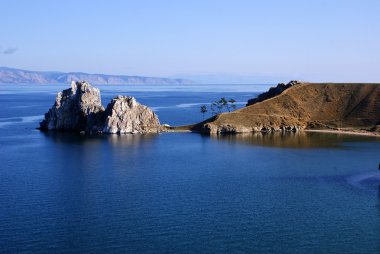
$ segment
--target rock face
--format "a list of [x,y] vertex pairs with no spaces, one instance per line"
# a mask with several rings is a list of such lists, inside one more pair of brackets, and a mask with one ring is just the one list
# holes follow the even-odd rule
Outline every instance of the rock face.
[[275,87],[271,87],[268,91],[261,94],[256,98],[251,99],[247,102],[246,106],[252,105],[274,97],[280,94],[287,89],[293,86],[302,83],[299,81],[293,80],[291,81],[285,85],[284,83],[280,83]]
[[147,107],[136,102],[135,98],[126,96],[118,96],[111,101],[105,110],[101,103],[100,91],[96,88],[91,87],[91,85],[85,81],[81,82],[72,82],[71,88],[58,93],[56,100],[52,108],[45,114],[45,118],[40,124],[40,129],[46,131],[69,131],[78,132],[97,133],[101,132],[108,133],[135,133],[160,132],[160,124],[156,114]]
[[291,126],[291,125],[287,126],[282,124],[261,124],[259,123],[255,126],[247,126],[239,124],[227,124],[217,125],[210,123],[206,123],[208,124],[203,125],[201,131],[202,133],[219,134],[230,134],[243,133],[260,132],[264,133],[275,132],[298,132],[303,129],[304,129],[304,125],[295,125]]
[[338,83],[300,83],[302,84],[293,85],[277,95],[265,100],[229,113],[223,113],[191,127],[195,131],[200,131],[206,133],[231,133],[262,132],[271,132],[275,131],[294,132],[305,129],[331,129],[336,130],[377,129],[380,121],[380,84],[368,84],[352,83],[348,84]]
[[40,124],[40,128],[43,130],[72,131],[88,131],[96,127],[98,113],[104,111],[104,109],[101,104],[100,92],[99,89],[91,87],[91,85],[86,82],[72,82],[71,88],[58,93],[56,100],[52,108],[45,114],[45,118]]
[[128,96],[118,96],[110,101],[105,111],[105,121],[104,126],[102,131],[105,133],[117,133],[121,134],[128,133],[137,133],[158,132],[160,128],[160,123],[155,113],[147,107],[140,104],[136,102],[135,98]]

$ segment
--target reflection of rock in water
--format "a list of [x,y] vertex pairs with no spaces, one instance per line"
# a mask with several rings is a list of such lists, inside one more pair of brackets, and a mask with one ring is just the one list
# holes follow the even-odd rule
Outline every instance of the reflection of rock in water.
[[377,192],[380,198],[380,174],[376,173],[364,173],[362,174],[357,174],[346,178],[347,183],[352,186],[356,188],[364,190],[373,192]]
[[117,135],[113,135],[107,136],[108,141],[114,146],[119,147],[134,147],[139,145],[140,143],[144,142],[150,142],[152,141],[160,135],[158,134],[150,133],[152,134],[145,134],[137,135],[133,134]]
[[147,134],[140,134],[138,135],[134,134],[112,135],[83,135],[73,132],[42,132],[45,137],[52,141],[56,143],[69,144],[79,144],[89,146],[98,145],[104,142],[108,142],[117,147],[136,146],[142,142],[150,142],[160,135],[155,133]]
[[103,138],[104,140],[104,137],[100,135],[94,136],[88,136],[73,132],[42,132],[43,135],[50,140],[56,143],[73,144],[80,144],[84,143],[88,144],[93,143],[100,143]]
[[297,148],[335,148],[339,148],[339,144],[343,142],[359,141],[363,141],[365,139],[369,139],[369,137],[363,137],[359,136],[325,133],[303,132],[278,132],[264,133],[259,132],[255,133],[244,133],[233,135],[211,135],[211,137],[222,140],[226,140],[229,142],[239,142],[247,144],[265,146],[274,147]]

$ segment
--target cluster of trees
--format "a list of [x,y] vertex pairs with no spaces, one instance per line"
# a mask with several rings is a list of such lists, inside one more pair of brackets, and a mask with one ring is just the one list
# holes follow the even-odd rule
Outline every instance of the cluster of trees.
[[[216,115],[226,111],[230,112],[232,110],[236,109],[235,101],[236,100],[232,99],[227,100],[226,98],[222,97],[222,98],[210,104],[210,110],[212,115]],[[203,121],[206,113],[209,111],[207,105],[203,105],[200,107],[200,111],[203,115]]]

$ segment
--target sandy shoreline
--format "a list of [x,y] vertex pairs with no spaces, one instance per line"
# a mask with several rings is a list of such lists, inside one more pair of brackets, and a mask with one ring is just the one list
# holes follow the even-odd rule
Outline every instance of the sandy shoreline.
[[339,130],[313,130],[310,129],[306,130],[303,131],[307,132],[313,132],[326,133],[341,134],[356,135],[367,136],[376,137],[380,137],[380,133],[375,132],[363,131],[357,131]]

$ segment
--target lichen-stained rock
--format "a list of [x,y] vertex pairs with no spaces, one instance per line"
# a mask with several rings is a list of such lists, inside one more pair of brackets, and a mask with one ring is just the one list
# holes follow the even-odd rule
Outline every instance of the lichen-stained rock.
[[129,133],[139,133],[160,132],[160,123],[155,113],[147,107],[138,103],[134,97],[126,96],[122,96],[120,95],[110,101],[104,113],[105,123],[102,131],[105,133],[116,133],[120,134]]
[[91,87],[91,85],[85,81],[81,82],[75,82],[73,81],[70,88],[58,93],[54,104],[45,115],[44,119],[40,124],[40,129],[45,130],[70,131],[89,131],[100,127],[98,119],[99,112],[104,111],[104,107],[101,104],[101,98],[99,89]]

